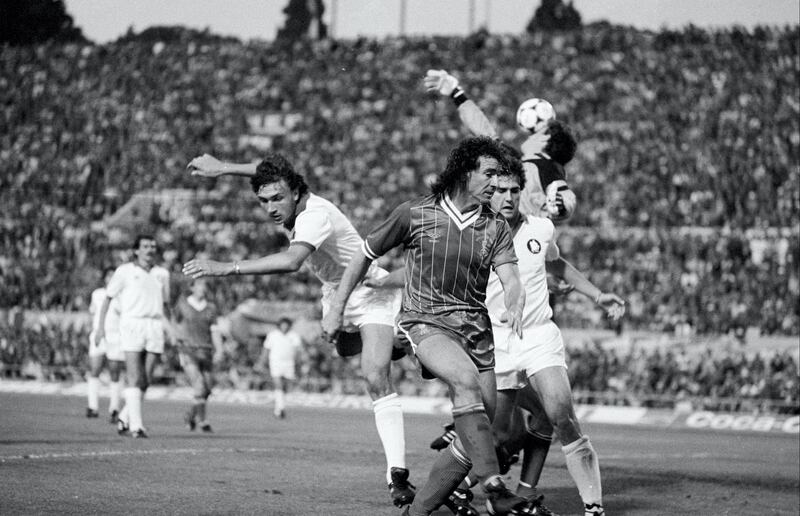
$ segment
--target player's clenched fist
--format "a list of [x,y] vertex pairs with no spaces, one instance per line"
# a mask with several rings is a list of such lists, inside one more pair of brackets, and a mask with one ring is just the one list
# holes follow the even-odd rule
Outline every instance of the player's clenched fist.
[[218,177],[223,174],[223,162],[208,154],[203,154],[203,155],[196,157],[190,161],[187,167],[191,172],[191,174],[206,177]]
[[426,90],[430,92],[437,92],[444,96],[450,96],[457,87],[459,83],[457,79],[444,70],[428,70],[423,81]]

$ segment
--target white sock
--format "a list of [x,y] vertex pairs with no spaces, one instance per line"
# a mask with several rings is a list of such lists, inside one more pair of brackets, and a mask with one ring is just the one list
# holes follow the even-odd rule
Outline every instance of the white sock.
[[405,454],[404,421],[402,407],[397,393],[393,393],[372,402],[376,427],[384,449],[387,463],[387,483],[391,483],[390,471],[392,467],[406,468]]
[[131,432],[138,430],[143,429],[142,412],[142,403],[143,393],[138,387],[127,387],[125,391],[126,408],[128,412],[128,416],[130,421],[129,428]]
[[109,388],[109,412],[114,411],[119,411],[122,387],[121,383],[118,379],[118,381],[111,381]]
[[88,398],[87,407],[97,412],[99,404],[99,392],[100,382],[99,378],[90,376],[87,379],[87,392]]
[[129,426],[129,414],[127,400],[125,404],[123,407],[120,411],[118,416],[118,420],[122,421],[126,426]]
[[583,436],[577,440],[561,448],[565,456],[567,468],[577,487],[584,504],[597,504],[602,505],[602,491],[598,457],[587,436]]
[[274,392],[274,412],[277,416],[281,411],[285,410],[285,393],[280,389],[276,389]]

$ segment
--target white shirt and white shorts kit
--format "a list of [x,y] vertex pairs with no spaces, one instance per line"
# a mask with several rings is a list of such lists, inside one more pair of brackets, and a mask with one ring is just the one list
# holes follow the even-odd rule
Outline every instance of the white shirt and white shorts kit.
[[[309,194],[306,207],[296,218],[294,230],[290,233],[290,243],[308,246],[312,251],[305,263],[322,283],[322,302],[323,317],[328,311],[344,270],[355,253],[361,251],[362,239],[346,216],[332,203],[314,194]],[[379,324],[395,327],[395,318],[400,308],[401,294],[400,289],[375,289],[367,287],[362,284],[355,288],[349,298],[344,311],[343,328],[348,332],[367,324]],[[385,270],[372,263],[365,278],[379,278],[389,274]]]
[[169,298],[169,274],[167,270],[155,265],[148,271],[133,263],[126,263],[117,268],[108,285],[106,295],[119,303],[120,317],[120,339],[121,347],[124,352],[140,352],[144,351],[159,354],[164,352],[164,340],[163,308],[164,300]]
[[92,316],[92,330],[89,337],[89,357],[106,356],[107,360],[124,361],[124,353],[121,348],[119,326],[119,307],[115,299],[111,301],[106,315],[104,339],[100,342],[96,342],[95,338],[96,332],[99,326],[100,312],[103,303],[106,297],[106,289],[102,287],[92,291],[89,311]]
[[555,366],[567,368],[562,334],[552,319],[552,310],[548,301],[549,297],[545,262],[557,260],[560,255],[555,239],[555,228],[551,219],[529,216],[523,222],[513,240],[515,252],[519,260],[518,264],[522,287],[526,295],[526,302],[522,318],[522,340],[518,337],[508,324],[500,322],[501,315],[505,312],[504,295],[501,283],[494,271],[490,276],[487,288],[486,304],[491,318],[494,337],[497,385],[497,390],[520,389],[528,383],[527,378],[545,368]]
[[296,355],[301,346],[302,342],[300,336],[295,332],[290,330],[286,334],[277,329],[272,331],[266,336],[263,347],[269,351],[269,366],[270,374],[274,379],[283,378],[294,380],[296,378],[295,371]]

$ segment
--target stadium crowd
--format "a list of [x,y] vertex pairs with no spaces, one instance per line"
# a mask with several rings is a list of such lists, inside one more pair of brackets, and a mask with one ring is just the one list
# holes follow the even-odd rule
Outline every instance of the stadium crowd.
[[[599,285],[625,295],[630,307],[626,327],[669,331],[681,324],[700,334],[723,334],[754,326],[766,334],[800,335],[800,242],[796,225],[800,212],[800,106],[796,96],[797,27],[646,32],[596,23],[577,32],[518,36],[474,35],[468,38],[400,38],[302,42],[287,46],[222,39],[183,30],[168,42],[128,39],[103,45],[56,44],[0,48],[0,203],[0,307],[30,310],[83,311],[103,267],[121,262],[131,226],[148,226],[158,235],[167,267],[178,275],[180,264],[199,253],[236,259],[267,252],[285,243],[285,237],[267,225],[242,181],[193,179],[183,170],[190,158],[203,152],[238,161],[256,160],[267,146],[288,154],[313,188],[341,206],[363,232],[399,202],[425,191],[426,179],[444,163],[443,151],[464,135],[451,105],[423,93],[421,80],[427,68],[446,68],[459,77],[466,90],[498,125],[504,138],[518,144],[521,136],[513,127],[514,109],[527,96],[547,97],[579,136],[578,154],[566,171],[581,204],[573,218],[559,229],[562,252]],[[84,336],[41,327],[3,337],[3,361],[80,366]],[[260,278],[215,284],[217,304],[229,311],[246,298],[314,300],[320,287],[302,272],[289,278]],[[753,378],[703,376],[698,387],[679,387],[665,365],[659,378],[642,374],[625,383],[639,390],[665,385],[705,395],[729,380],[724,393],[742,391]],[[599,324],[569,297],[559,307],[560,324],[579,327]],[[310,366],[323,379],[337,370],[322,357]],[[762,361],[746,370],[769,372],[773,363]],[[761,394],[778,392],[767,378]],[[613,383],[613,373],[591,382]],[[247,373],[247,362],[230,365]],[[125,206],[127,217],[113,216]]]

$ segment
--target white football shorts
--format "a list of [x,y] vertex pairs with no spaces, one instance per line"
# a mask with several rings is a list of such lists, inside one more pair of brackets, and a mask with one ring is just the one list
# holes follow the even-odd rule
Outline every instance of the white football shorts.
[[523,339],[519,338],[510,327],[493,327],[495,347],[495,370],[498,390],[513,389],[520,389],[526,385],[530,376],[545,368],[556,366],[567,368],[563,340],[560,330],[555,323],[549,321],[539,325],[523,328]]
[[277,361],[274,363],[270,362],[269,367],[271,377],[275,379],[282,378],[293,380],[296,378],[295,371],[295,361]]
[[140,352],[144,351],[157,354],[163,353],[165,340],[164,335],[164,328],[161,318],[139,318],[129,317],[120,319],[120,340],[122,351],[127,352]]
[[121,347],[120,339],[120,335],[118,331],[114,332],[107,332],[102,342],[95,343],[95,333],[93,330],[89,337],[89,356],[92,357],[104,356],[109,360],[124,361],[124,353]]
[[[401,291],[397,289],[376,289],[360,285],[354,289],[348,300],[344,313],[343,329],[348,332],[368,324],[380,324],[395,327],[395,320],[401,305]],[[323,318],[330,308],[330,302],[335,293],[335,288],[323,286],[322,291],[322,301]]]

